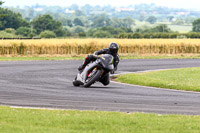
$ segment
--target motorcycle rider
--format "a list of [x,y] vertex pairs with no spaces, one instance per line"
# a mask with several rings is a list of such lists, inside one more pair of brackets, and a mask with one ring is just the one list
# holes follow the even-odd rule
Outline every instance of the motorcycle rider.
[[[95,61],[96,60],[98,55],[103,54],[109,54],[113,56],[114,58],[114,63],[113,61],[114,69],[115,70],[110,73],[113,74],[115,73],[113,72],[117,70],[117,67],[120,59],[119,58],[118,51],[119,47],[117,43],[111,42],[113,43],[110,43],[109,47],[98,51],[95,51],[93,55],[89,55],[86,57],[84,62],[83,63],[78,69],[80,72],[92,61]],[[109,76],[109,72],[108,74],[104,76],[100,82],[104,85],[108,85],[110,83]]]

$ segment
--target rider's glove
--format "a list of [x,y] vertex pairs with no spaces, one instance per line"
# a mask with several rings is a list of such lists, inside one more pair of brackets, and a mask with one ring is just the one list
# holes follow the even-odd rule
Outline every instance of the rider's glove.
[[97,58],[98,56],[94,51],[93,56]]

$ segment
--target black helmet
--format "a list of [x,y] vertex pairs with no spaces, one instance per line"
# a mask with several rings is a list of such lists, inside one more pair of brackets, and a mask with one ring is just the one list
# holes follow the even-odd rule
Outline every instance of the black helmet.
[[111,43],[109,46],[109,50],[113,53],[117,53],[119,48],[119,47],[117,43]]

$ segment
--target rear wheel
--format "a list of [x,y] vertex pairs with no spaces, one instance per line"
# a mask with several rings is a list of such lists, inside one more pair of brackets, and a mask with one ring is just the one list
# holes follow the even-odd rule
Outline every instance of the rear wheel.
[[85,82],[84,87],[89,87],[94,83],[96,82],[94,81],[98,81],[100,78],[101,74],[101,70],[97,70],[92,76],[87,78],[86,80],[86,84]]

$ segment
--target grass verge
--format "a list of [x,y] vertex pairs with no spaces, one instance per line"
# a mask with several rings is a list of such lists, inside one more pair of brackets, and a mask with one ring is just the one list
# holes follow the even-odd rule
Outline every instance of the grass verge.
[[123,59],[199,59],[200,57],[200,55],[198,54],[192,54],[178,55],[132,55],[126,54],[128,55],[121,55],[120,58]]
[[26,56],[28,57],[24,56],[18,56],[14,57],[0,57],[0,61],[17,61],[32,60],[71,60],[84,59],[84,57],[79,56],[81,57],[76,56],[78,57],[71,57],[57,56],[59,57],[55,56],[49,56],[51,57],[46,56],[48,57],[42,56]]
[[132,74],[128,74],[117,76],[117,78],[116,80],[120,82],[126,83],[139,85],[156,87],[163,88],[175,89],[180,90],[192,91],[196,91],[200,92],[200,77],[199,79],[200,72],[200,68],[198,67],[194,68],[185,68],[179,69],[167,70],[151,72],[140,73]]
[[[0,56],[0,61],[15,61],[32,60],[72,60],[83,59],[88,55],[42,55],[26,56],[22,56],[18,55],[16,56]],[[186,55],[136,55],[124,54],[119,56],[121,57],[119,58],[124,59],[199,59],[200,57],[200,55],[196,54]]]
[[200,116],[169,115],[146,114],[142,113],[127,113],[113,112],[91,111],[77,111],[55,110],[50,110],[28,109],[20,109],[8,107],[0,107],[0,132],[5,133],[20,133],[24,132],[33,133],[53,133],[80,132],[117,133],[124,133],[128,132],[141,133],[172,133],[170,132],[179,133],[188,133],[190,132],[195,133],[199,133],[200,129]]

